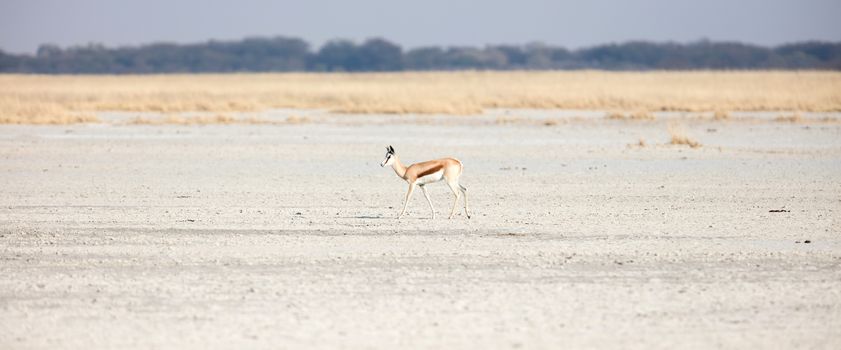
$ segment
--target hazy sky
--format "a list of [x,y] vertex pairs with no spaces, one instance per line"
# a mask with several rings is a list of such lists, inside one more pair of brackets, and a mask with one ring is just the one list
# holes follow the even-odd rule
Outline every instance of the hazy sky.
[[451,45],[520,44],[537,41],[571,48],[638,39],[658,41],[731,40],[767,45],[811,39],[841,42],[841,0],[606,0],[574,1],[527,0],[512,1],[486,0],[354,0],[338,1],[316,0],[281,1],[255,0],[226,1],[210,0],[154,0],[132,1],[106,0],[0,0],[0,50],[17,53],[32,52],[42,43],[52,43],[64,46],[94,42],[112,46],[160,42],[198,42],[213,39],[238,39],[248,36],[268,36],[283,35],[303,38],[317,47],[333,37],[360,40],[371,37],[383,37],[409,48],[427,45]]

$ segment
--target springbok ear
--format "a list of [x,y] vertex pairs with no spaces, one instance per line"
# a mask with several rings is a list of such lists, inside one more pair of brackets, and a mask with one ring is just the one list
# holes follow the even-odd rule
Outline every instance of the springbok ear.
[[388,147],[388,151],[391,153],[394,153],[395,152],[392,146],[390,144]]

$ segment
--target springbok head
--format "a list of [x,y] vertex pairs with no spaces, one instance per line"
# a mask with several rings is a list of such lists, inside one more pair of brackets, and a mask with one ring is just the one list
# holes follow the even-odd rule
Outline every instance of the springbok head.
[[384,159],[381,163],[381,167],[383,167],[387,165],[391,165],[393,163],[395,156],[394,157],[395,152],[392,146],[389,145],[386,149],[387,151]]

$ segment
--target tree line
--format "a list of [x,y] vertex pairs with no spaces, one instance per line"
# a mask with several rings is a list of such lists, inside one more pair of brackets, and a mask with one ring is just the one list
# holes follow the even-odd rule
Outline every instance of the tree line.
[[581,69],[627,70],[744,69],[818,69],[841,70],[841,42],[804,42],[768,47],[732,42],[659,43],[640,41],[601,45],[574,50],[541,44],[515,45],[491,45],[483,47],[423,47],[406,50],[392,42],[377,37],[358,43],[346,40],[333,40],[313,51],[306,41],[297,38],[275,37],[271,38],[251,38],[235,41],[211,41],[193,44],[158,43],[139,46],[110,48],[97,44],[64,48],[54,45],[41,45],[34,55],[6,53],[0,50],[0,72],[11,73],[70,74],[82,73],[99,74],[135,74],[158,73],[335,71],[354,72],[420,70],[558,70]]

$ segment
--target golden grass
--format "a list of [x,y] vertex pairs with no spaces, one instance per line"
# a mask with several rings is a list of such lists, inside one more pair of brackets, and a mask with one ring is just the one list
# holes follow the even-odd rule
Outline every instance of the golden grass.
[[626,114],[615,112],[608,113],[606,116],[607,119],[615,120],[634,121],[651,121],[656,120],[656,116],[649,112],[645,111],[638,111],[632,113]]
[[306,117],[297,116],[293,115],[286,118],[284,124],[302,124],[309,123],[310,119]]
[[805,122],[805,119],[798,113],[793,113],[795,114],[777,116],[774,120],[780,122],[796,123],[800,123]]
[[[164,113],[196,112],[215,113],[248,112],[277,108],[324,109],[338,113],[437,114],[474,115],[490,108],[576,109],[635,111],[685,111],[689,112],[736,111],[776,111],[841,112],[841,73],[820,71],[800,72],[766,71],[734,72],[612,72],[590,71],[560,72],[469,72],[428,72],[372,73],[209,74],[102,76],[76,75],[53,76],[35,75],[0,75],[0,120],[36,121],[36,117],[91,114],[102,111],[131,111]],[[47,114],[26,112],[38,109]]]
[[99,118],[94,115],[62,112],[51,115],[33,115],[29,116],[11,115],[0,115],[0,124],[25,124],[48,125],[60,125],[84,123],[98,123],[100,122]]
[[152,118],[139,116],[129,120],[127,124],[138,125],[161,125],[165,124],[186,125],[226,124],[233,124],[236,120],[228,115],[221,115],[209,116],[191,116],[191,117],[175,115],[168,115],[161,118]]
[[841,119],[833,116],[813,117],[808,118],[803,116],[799,113],[795,113],[791,114],[783,114],[779,115],[772,120],[779,122],[797,124],[810,124],[814,123],[831,124],[836,124],[841,123]]
[[671,145],[684,145],[688,146],[692,148],[698,148],[702,145],[697,141],[689,137],[686,133],[681,127],[674,125],[668,125],[668,131],[671,137],[670,142]]
[[254,117],[238,118],[223,114],[209,116],[191,116],[169,115],[159,118],[144,117],[138,116],[128,121],[127,124],[136,125],[214,125],[237,124],[253,124],[257,125],[262,124],[301,124],[309,122],[309,119],[305,117],[291,116],[287,117],[284,121],[277,121]]
[[518,117],[500,116],[495,119],[495,124],[500,125],[504,125],[515,124],[519,123],[523,121],[523,119]]
[[0,124],[64,124],[87,123],[95,123],[100,121],[93,113],[69,110],[53,102],[48,101],[43,103],[21,103],[13,102],[0,104]]
[[826,123],[835,123],[833,124],[841,123],[841,119],[837,117],[833,117],[827,116],[825,117],[824,117],[817,119],[817,122]]
[[712,119],[718,121],[723,121],[730,120],[731,118],[730,114],[727,112],[718,110],[713,113],[713,115]]
[[641,137],[640,137],[637,143],[631,143],[627,144],[627,147],[630,148],[643,148],[647,147],[647,143],[645,139]]

